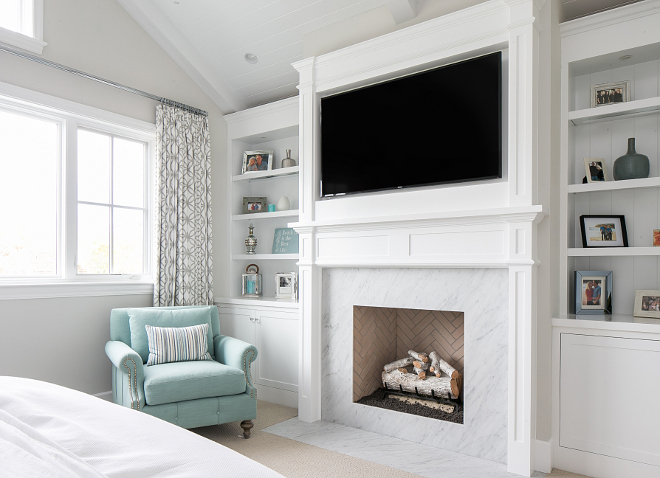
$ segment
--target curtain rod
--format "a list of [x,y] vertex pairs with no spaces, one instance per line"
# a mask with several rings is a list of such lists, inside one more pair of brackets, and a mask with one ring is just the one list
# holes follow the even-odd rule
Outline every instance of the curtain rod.
[[23,58],[79,76],[138,95],[154,100],[166,105],[173,106],[204,116],[208,116],[207,112],[203,110],[181,103],[165,98],[161,97],[133,88],[121,84],[113,81],[104,79],[58,63],[50,61],[40,57],[4,46],[0,44],[0,50]]

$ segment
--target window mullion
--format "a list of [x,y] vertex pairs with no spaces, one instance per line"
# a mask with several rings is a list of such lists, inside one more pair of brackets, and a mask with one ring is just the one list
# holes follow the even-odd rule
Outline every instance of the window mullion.
[[63,224],[61,237],[63,245],[63,270],[60,272],[65,279],[72,279],[76,278],[77,260],[77,147],[77,132],[78,126],[77,122],[73,119],[68,118],[65,123],[64,142],[63,152],[64,156],[64,184],[63,188],[64,196],[63,219]]
[[110,135],[109,137],[110,145],[110,156],[109,160],[110,162],[109,169],[110,179],[109,183],[110,187],[109,196],[109,202],[110,204],[109,211],[109,273],[113,275],[113,266],[114,262],[113,258],[114,254],[114,198],[113,194],[114,190],[114,136]]

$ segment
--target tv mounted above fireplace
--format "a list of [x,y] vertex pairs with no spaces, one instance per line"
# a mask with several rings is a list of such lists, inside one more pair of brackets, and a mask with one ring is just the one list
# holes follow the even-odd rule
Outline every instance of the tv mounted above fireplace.
[[502,178],[502,53],[491,54],[365,87],[321,98],[321,197],[328,197],[358,193]]

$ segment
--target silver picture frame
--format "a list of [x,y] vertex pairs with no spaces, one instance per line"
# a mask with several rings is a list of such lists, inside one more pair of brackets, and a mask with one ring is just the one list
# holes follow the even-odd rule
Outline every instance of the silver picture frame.
[[612,290],[613,284],[612,275],[612,271],[575,271],[575,301],[576,305],[575,310],[576,315],[589,315],[612,314]]
[[626,81],[615,82],[591,86],[591,108],[630,101],[630,81],[626,80]]
[[249,174],[262,171],[269,171],[273,169],[274,157],[273,151],[263,150],[259,150],[255,151],[244,151],[241,174]]
[[656,318],[660,319],[660,290],[636,290],[635,295],[635,302],[633,315],[637,317],[643,317]]

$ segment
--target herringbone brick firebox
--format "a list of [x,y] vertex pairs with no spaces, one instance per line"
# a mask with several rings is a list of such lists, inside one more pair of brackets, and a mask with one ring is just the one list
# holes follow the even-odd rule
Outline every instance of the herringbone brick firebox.
[[382,386],[381,374],[385,364],[407,356],[409,350],[428,353],[434,350],[447,362],[463,374],[464,362],[464,312],[459,312],[385,308],[362,306],[353,306],[353,401],[357,402],[360,398],[369,395]]

